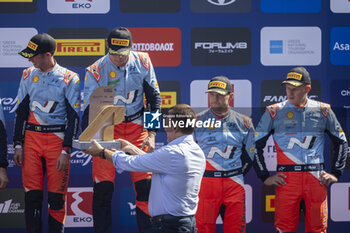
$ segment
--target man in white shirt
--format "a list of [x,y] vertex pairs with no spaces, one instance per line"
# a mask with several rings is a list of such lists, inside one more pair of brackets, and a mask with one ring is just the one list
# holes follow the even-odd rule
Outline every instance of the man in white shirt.
[[[203,152],[194,140],[192,134],[195,128],[193,124],[186,124],[186,122],[196,120],[196,114],[190,106],[183,104],[179,104],[170,109],[166,118],[168,128],[164,128],[167,134],[167,139],[169,144],[151,153],[146,153],[127,141],[120,139],[122,151],[104,149],[101,145],[94,141],[86,152],[94,156],[99,156],[113,163],[119,173],[123,171],[146,172],[153,172],[152,181],[149,199],[149,211],[152,217],[151,220],[154,228],[154,232],[186,232],[193,233],[197,232],[194,215],[196,213],[198,202],[198,195],[201,181],[205,168],[205,157]],[[126,155],[129,154],[137,156]]]

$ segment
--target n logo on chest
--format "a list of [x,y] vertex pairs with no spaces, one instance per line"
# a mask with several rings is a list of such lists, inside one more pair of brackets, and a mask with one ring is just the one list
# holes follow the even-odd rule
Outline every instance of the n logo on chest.
[[125,104],[130,104],[136,101],[138,92],[138,90],[134,90],[132,91],[127,94],[127,98],[123,97],[125,96],[119,95],[115,96],[114,98],[114,102],[115,106],[117,104],[119,100],[123,102]]
[[233,158],[234,153],[237,148],[230,145],[226,146],[226,147],[224,152],[220,150],[220,149],[216,147],[212,147],[209,152],[207,158],[213,158],[216,152],[220,156],[225,159],[229,159]]
[[54,101],[50,100],[52,101],[47,101],[43,107],[39,102],[35,101],[32,102],[31,111],[33,111],[34,112],[37,107],[41,112],[48,113],[53,113],[55,110],[58,104],[58,102]]
[[315,142],[316,138],[315,136],[305,136],[302,142],[296,138],[291,138],[288,144],[287,149],[291,149],[293,148],[295,144],[304,149],[311,149],[313,146]]

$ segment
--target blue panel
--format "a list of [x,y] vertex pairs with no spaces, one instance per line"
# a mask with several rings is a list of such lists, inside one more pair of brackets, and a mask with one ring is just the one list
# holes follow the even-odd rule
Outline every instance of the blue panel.
[[261,10],[266,13],[316,13],[320,12],[321,8],[321,0],[261,0]]
[[283,41],[281,40],[271,40],[270,43],[270,53],[273,54],[282,54],[283,52]]
[[350,27],[335,27],[331,29],[330,42],[330,51],[331,63],[334,65],[350,65]]

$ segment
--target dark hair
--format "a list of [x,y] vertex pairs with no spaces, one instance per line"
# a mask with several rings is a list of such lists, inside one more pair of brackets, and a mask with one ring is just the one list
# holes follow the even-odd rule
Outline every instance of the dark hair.
[[[173,125],[177,125],[180,130],[183,134],[191,134],[194,132],[195,128],[197,116],[193,108],[190,106],[186,104],[177,104],[169,109],[168,113],[168,117],[173,123]],[[183,122],[185,123],[182,128],[179,122]],[[189,121],[193,123],[194,121],[194,124],[188,124],[185,122],[189,122]]]

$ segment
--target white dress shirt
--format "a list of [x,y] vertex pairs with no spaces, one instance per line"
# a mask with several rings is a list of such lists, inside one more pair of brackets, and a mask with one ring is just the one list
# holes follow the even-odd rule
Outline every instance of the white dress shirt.
[[176,216],[187,216],[196,214],[198,199],[198,195],[202,178],[206,165],[204,153],[194,140],[192,135],[186,135],[175,139],[165,146],[151,153],[141,155],[131,156],[127,155],[123,152],[119,151],[115,152],[112,156],[114,166],[117,168],[117,172],[120,173],[124,170],[138,172],[152,172],[152,180],[149,201],[149,211],[152,217],[163,214],[170,214]]

